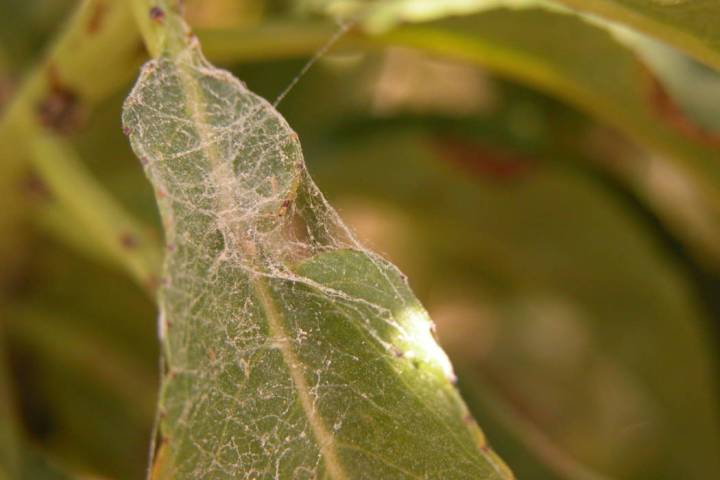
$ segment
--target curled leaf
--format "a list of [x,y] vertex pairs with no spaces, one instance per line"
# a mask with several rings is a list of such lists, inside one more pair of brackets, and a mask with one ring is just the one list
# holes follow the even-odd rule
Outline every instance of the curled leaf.
[[155,478],[389,479],[394,478],[493,479],[513,477],[501,460],[489,449],[453,385],[452,366],[434,338],[432,322],[410,290],[403,275],[391,264],[361,247],[308,176],[297,136],[277,111],[231,75],[206,63],[196,42],[186,48],[148,63],[125,105],[123,120],[133,146],[156,190],[168,245],[160,294],[161,328],[165,365],[160,402],[159,448],[153,470]]

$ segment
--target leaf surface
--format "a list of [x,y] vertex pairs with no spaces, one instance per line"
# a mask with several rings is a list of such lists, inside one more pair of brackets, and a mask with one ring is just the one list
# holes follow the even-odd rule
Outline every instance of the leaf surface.
[[269,478],[298,479],[403,478],[490,479],[511,478],[511,474],[487,445],[452,383],[452,367],[433,337],[433,324],[395,267],[360,246],[319,192],[306,172],[297,136],[272,106],[251,92],[227,72],[215,69],[204,60],[195,42],[171,57],[166,55],[146,65],[125,106],[123,117],[132,145],[156,191],[168,243],[160,301],[160,327],[166,368],[160,398],[159,448],[153,470],[154,478]]
[[[363,231],[405,268],[413,268],[414,285],[437,321],[440,336],[457,366],[469,362],[483,374],[474,379],[469,369],[460,370],[461,385],[493,379],[489,386],[502,387],[503,398],[577,460],[612,478],[714,478],[720,472],[717,385],[713,361],[716,350],[705,326],[712,320],[698,304],[692,281],[673,252],[663,245],[654,228],[629,201],[592,174],[537,154],[531,172],[510,180],[483,177],[438,155],[436,148],[428,148],[428,134],[394,131],[385,124],[371,135],[359,134],[341,148],[313,147],[330,152],[316,158],[318,181],[330,186],[328,192],[359,225],[374,211],[384,228],[368,227]],[[513,447],[501,439],[513,430],[492,424],[492,397],[463,397],[475,410],[494,446],[520,478],[561,478],[540,476]],[[468,162],[482,162],[481,154],[467,150]],[[423,192],[442,192],[432,197],[421,196]],[[627,425],[639,425],[631,434]],[[491,118],[500,125],[501,114]]]
[[[379,42],[418,48],[437,55],[476,63],[559,98],[613,127],[647,150],[647,156],[621,160],[628,178],[650,202],[658,205],[666,223],[678,232],[693,231],[693,236],[685,236],[686,240],[705,257],[716,263],[720,254],[716,247],[720,213],[720,163],[720,144],[709,134],[687,127],[687,123],[668,113],[661,99],[665,93],[647,69],[632,52],[616,41],[609,33],[591,25],[576,16],[549,12],[542,9],[512,10],[496,9],[482,14],[400,27],[376,38]],[[652,174],[642,178],[642,171],[651,160],[661,166],[662,170],[675,171],[689,184],[685,200],[662,201],[677,194],[670,189],[659,189]],[[677,211],[679,205],[691,201],[703,206],[705,220],[697,222],[687,213]]]
[[560,3],[580,11],[589,12],[611,20],[626,24],[652,36],[656,37],[685,51],[701,61],[720,70],[720,31],[717,27],[717,20],[720,16],[720,3],[713,0],[554,0]]

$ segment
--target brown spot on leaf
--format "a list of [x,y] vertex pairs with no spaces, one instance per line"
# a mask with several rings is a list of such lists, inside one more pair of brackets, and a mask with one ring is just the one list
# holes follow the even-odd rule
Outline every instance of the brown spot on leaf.
[[161,23],[164,21],[165,17],[165,13],[163,9],[157,6],[155,6],[150,9],[149,14],[150,19],[156,22]]
[[282,217],[286,215],[292,203],[292,199],[285,199],[281,205],[281,206],[278,212],[278,216]]
[[108,8],[104,1],[99,0],[93,3],[92,10],[87,25],[87,32],[90,34],[96,34],[101,28],[107,12]]
[[38,103],[36,111],[38,119],[41,125],[59,134],[70,134],[82,125],[85,117],[85,113],[80,103],[78,94],[71,88],[63,84],[56,67],[51,64],[48,69],[47,73],[48,81],[48,94]]
[[130,250],[137,248],[138,244],[138,240],[134,235],[128,232],[126,232],[121,235],[120,239],[120,243],[123,248]]
[[34,172],[31,172],[23,178],[21,184],[21,190],[26,193],[32,198],[40,200],[48,200],[52,198],[51,192],[46,184],[38,174]]

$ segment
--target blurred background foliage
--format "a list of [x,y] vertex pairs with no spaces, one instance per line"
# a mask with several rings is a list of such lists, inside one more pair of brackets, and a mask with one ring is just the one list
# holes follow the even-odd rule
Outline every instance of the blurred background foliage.
[[[346,0],[186,0],[186,11],[211,60],[232,69],[252,89],[272,101],[343,23],[350,29],[305,75],[278,108],[301,137],[309,169],[324,192],[362,239],[401,267],[438,325],[440,339],[459,372],[459,386],[494,448],[521,479],[720,479],[720,431],[718,373],[720,322],[720,75],[720,31],[713,3],[624,0],[575,1],[491,0],[396,0],[365,2]],[[126,5],[118,0],[4,0],[0,6],[0,158],[0,334],[0,478],[143,478],[153,420],[158,356],[152,293],[162,237],[151,190],[120,129],[120,106],[145,55]]]

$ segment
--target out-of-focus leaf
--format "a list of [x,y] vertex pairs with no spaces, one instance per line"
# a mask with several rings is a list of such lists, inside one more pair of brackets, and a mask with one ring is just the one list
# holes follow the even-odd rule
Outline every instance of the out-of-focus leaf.
[[493,0],[410,0],[364,1],[306,0],[306,5],[310,8],[322,10],[329,14],[353,16],[361,21],[369,30],[380,31],[402,22],[432,20],[451,15],[462,15],[504,6],[517,8],[540,7],[555,11],[561,4],[584,14],[596,15],[600,18],[628,26],[687,52],[698,60],[720,70],[720,37],[715,20],[720,16],[720,5],[713,0]]
[[300,0],[299,6],[306,9],[323,12],[328,15],[349,19],[361,23],[363,27],[371,31],[378,32],[385,30],[404,22],[412,22],[434,20],[447,16],[456,15],[465,15],[503,6],[525,7],[542,3],[538,0],[371,0],[367,1],[359,0]]
[[[541,10],[523,10],[515,12],[498,10],[478,15],[425,24],[404,26],[385,34],[383,41],[421,48],[432,53],[478,63],[544,90],[569,102],[621,131],[652,152],[652,158],[661,162],[670,162],[682,177],[687,178],[706,212],[705,218],[710,224],[699,229],[684,224],[679,228],[692,228],[694,233],[685,237],[686,241],[695,246],[705,258],[720,259],[720,251],[717,247],[720,234],[720,161],[720,144],[710,141],[701,141],[683,131],[666,118],[655,102],[656,94],[653,79],[631,53],[605,32],[571,16],[552,13]],[[672,196],[672,188],[664,193]]]
[[34,55],[41,51],[49,36],[57,30],[61,22],[57,21],[67,16],[68,12],[72,7],[72,2],[40,0],[7,0],[2,6],[2,15],[0,15],[0,42],[5,50],[4,54],[10,59],[14,69],[20,69],[29,66],[34,59]]
[[[694,128],[697,134],[720,138],[720,75],[720,71],[714,70],[686,55],[681,51],[657,40],[627,29],[620,29],[616,26],[611,26],[611,31],[615,32],[616,37],[638,53],[644,62],[649,65],[661,82],[660,86],[668,91],[665,108],[667,113],[675,116],[676,122],[684,122],[688,124],[686,128]],[[672,103],[677,103],[677,107],[673,107]]]
[[720,16],[720,3],[714,0],[552,0],[583,12],[587,12],[628,25],[684,50],[702,62],[712,66],[716,69],[720,69],[720,31],[717,27],[717,20]]
[[47,459],[42,454],[31,449],[27,448],[23,455],[23,463],[22,472],[19,477],[10,477],[22,480],[83,480],[83,477],[77,476],[69,472],[62,469]]
[[3,308],[3,319],[4,323],[2,327],[3,338],[0,347],[0,480],[69,480],[73,477],[50,464],[40,453],[36,452],[28,445],[21,430],[18,412],[17,397],[12,385],[7,362],[7,353],[5,348],[7,324],[8,319],[11,315],[7,310]]
[[271,105],[245,88],[237,79],[205,62],[195,42],[147,64],[126,103],[123,119],[133,147],[156,190],[169,248],[159,302],[166,369],[160,399],[159,448],[153,468],[153,478],[251,478],[266,477],[389,478],[406,476],[486,479],[511,478],[510,472],[488,446],[452,384],[452,367],[432,335],[432,323],[396,268],[360,246],[321,195],[306,172],[297,136]]
[[[490,388],[485,379],[478,375],[477,368],[466,372],[460,371],[461,380],[460,389],[476,415],[486,423],[493,426],[493,436],[504,451],[509,451],[518,467],[516,472],[519,477],[537,480],[550,480],[559,478],[567,480],[609,480],[609,477],[592,470],[578,461],[554,441],[552,437],[526,418],[525,412],[514,409],[510,400],[500,396]],[[468,382],[462,381],[464,377]]]
[[73,471],[87,473],[89,478],[141,478],[147,467],[148,442],[151,436],[157,380],[157,350],[154,306],[132,282],[121,274],[103,269],[60,247],[49,238],[42,236],[42,249],[35,242],[31,246],[36,253],[26,273],[25,284],[5,308],[4,322],[6,326],[15,391],[25,433],[29,443],[36,446],[40,452],[71,467]]
[[19,470],[19,454],[18,449],[19,437],[16,407],[10,380],[8,373],[6,362],[5,344],[6,340],[3,326],[0,339],[0,479],[16,477]]

